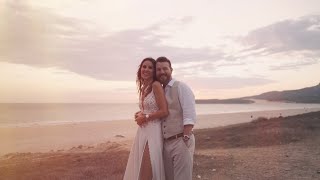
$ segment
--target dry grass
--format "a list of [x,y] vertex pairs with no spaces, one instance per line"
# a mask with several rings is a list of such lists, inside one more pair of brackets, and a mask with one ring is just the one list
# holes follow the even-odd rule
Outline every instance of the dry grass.
[[[62,152],[40,153],[31,153],[9,154],[3,157],[0,164],[0,179],[31,179],[35,180],[39,179],[53,180],[57,179],[80,180],[94,179],[98,180],[102,179],[117,180],[122,179],[123,174],[128,156],[128,151],[120,147],[119,145],[111,143],[107,143],[105,151],[91,152],[86,152],[87,150],[73,149],[70,151]],[[119,146],[116,148],[113,146]]]
[[197,142],[196,147],[199,149],[232,148],[243,147],[257,147],[278,145],[282,145],[300,141],[311,136],[315,133],[320,130],[320,112],[315,112],[302,115],[292,116],[284,118],[271,118],[269,119],[262,117],[252,121],[251,123],[245,123],[210,129],[205,129],[197,130],[195,134],[196,134]]
[[196,144],[196,152],[194,168],[194,179],[199,179],[196,175],[200,175],[202,179],[291,179],[299,180],[302,179],[320,179],[320,112],[316,112],[306,114],[282,118],[260,118],[254,122],[246,123],[211,129],[202,129],[195,132],[197,141]]

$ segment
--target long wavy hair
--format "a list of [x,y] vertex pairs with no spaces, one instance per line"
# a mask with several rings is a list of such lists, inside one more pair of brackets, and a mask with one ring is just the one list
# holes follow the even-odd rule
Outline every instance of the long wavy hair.
[[[139,66],[137,73],[137,75],[136,82],[139,95],[141,98],[142,93],[142,89],[144,85],[143,80],[141,76],[141,72],[142,64],[146,61],[150,61],[153,65],[153,80],[152,82],[156,81],[156,62],[153,58],[149,57],[148,57],[144,59],[143,59]],[[147,90],[146,94],[149,94],[151,92],[152,88],[150,86]]]

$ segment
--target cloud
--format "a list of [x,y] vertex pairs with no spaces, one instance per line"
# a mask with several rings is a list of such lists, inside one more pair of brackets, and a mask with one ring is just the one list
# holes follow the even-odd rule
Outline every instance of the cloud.
[[46,9],[34,9],[25,4],[21,3],[21,1],[12,1],[5,4],[1,13],[0,11],[0,41],[2,42],[0,45],[0,52],[1,60],[9,62],[48,67],[55,66],[59,67],[59,66],[64,63],[59,60],[60,50],[65,48],[68,41],[62,39],[69,38],[73,38],[73,35],[85,35],[85,28],[79,24],[79,20],[71,18],[61,17],[57,16],[46,11]]
[[6,4],[5,11],[1,18],[0,41],[6,43],[1,43],[0,48],[0,61],[44,67],[54,67],[63,69],[83,75],[105,80],[134,80],[137,67],[143,58],[151,56],[155,58],[159,56],[167,56],[174,63],[184,63],[196,61],[214,61],[222,58],[223,54],[218,51],[214,51],[209,48],[184,48],[168,46],[162,44],[162,40],[168,36],[168,34],[161,34],[162,30],[175,25],[182,26],[191,22],[193,17],[186,17],[175,19],[170,19],[170,23],[161,22],[150,27],[142,29],[132,29],[116,32],[107,32],[103,34],[95,30],[89,29],[88,26],[95,27],[88,22],[73,18],[66,18],[53,13],[47,9],[33,9],[20,1],[15,1]]
[[320,51],[320,15],[311,15],[309,16],[305,16],[297,19],[293,19],[281,21],[255,30],[250,32],[247,36],[240,38],[240,41],[245,45],[251,47],[243,51],[249,51],[263,49],[265,50],[258,53],[263,54],[263,53],[270,54],[292,51]]
[[274,65],[270,67],[270,70],[295,70],[299,69],[303,66],[311,65],[319,63],[319,60],[314,59],[312,60],[303,60],[292,62],[287,63],[283,63],[279,65]]
[[[135,81],[135,76],[139,63],[143,58],[165,56],[172,60],[175,76],[192,82],[197,87],[210,88],[237,88],[272,83],[272,80],[257,77],[251,78],[246,74],[241,75],[247,77],[222,77],[216,74],[217,69],[227,66],[236,66],[243,69],[249,65],[246,58],[250,56],[261,56],[278,52],[297,51],[307,51],[311,59],[320,44],[304,40],[304,38],[316,40],[320,37],[312,37],[319,34],[319,16],[305,17],[295,20],[289,20],[277,23],[252,31],[246,36],[240,38],[240,42],[250,47],[239,53],[226,53],[223,48],[212,48],[208,47],[194,48],[169,46],[163,43],[175,31],[180,31],[193,22],[194,18],[190,16],[179,18],[170,18],[144,28],[129,29],[116,32],[106,30],[100,31],[94,23],[74,18],[65,17],[54,13],[48,9],[34,9],[18,0],[5,4],[5,11],[0,12],[0,41],[5,43],[0,43],[0,61],[40,67],[53,67],[102,80]],[[282,66],[289,68],[294,66],[283,63],[276,66],[272,66],[270,70],[283,70]],[[309,61],[295,64],[300,66],[316,61]],[[287,39],[292,36],[292,40]],[[192,81],[192,77],[197,79]]]
[[186,78],[186,83],[187,81],[192,87],[196,87],[198,89],[235,89],[248,87],[252,86],[256,86],[270,84],[276,82],[273,80],[271,80],[263,78],[250,78],[252,77],[245,78],[237,77],[233,76],[235,77],[210,77],[204,78]]
[[249,32],[246,36],[235,38],[237,42],[241,43],[245,48],[236,53],[226,56],[226,60],[233,61],[237,61],[240,59],[254,58],[259,62],[259,58],[263,59],[262,57],[271,59],[269,61],[278,61],[277,65],[271,65],[269,69],[272,70],[295,70],[309,65],[318,64],[320,61],[320,15],[311,15],[307,16],[304,16],[297,19],[290,19],[278,22]]

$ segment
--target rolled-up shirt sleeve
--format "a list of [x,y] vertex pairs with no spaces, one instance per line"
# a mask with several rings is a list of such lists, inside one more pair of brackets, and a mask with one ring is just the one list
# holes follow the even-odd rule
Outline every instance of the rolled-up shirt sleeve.
[[179,98],[180,102],[183,112],[183,124],[186,125],[190,124],[194,125],[196,121],[196,116],[195,101],[195,97],[190,87],[185,84],[181,82],[180,83],[178,88],[179,94]]

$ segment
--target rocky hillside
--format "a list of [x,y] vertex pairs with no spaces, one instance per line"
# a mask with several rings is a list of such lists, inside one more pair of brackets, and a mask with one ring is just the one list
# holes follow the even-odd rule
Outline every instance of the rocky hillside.
[[262,99],[272,101],[284,101],[302,103],[320,103],[320,84],[319,84],[315,86],[296,90],[276,91],[267,92],[259,95],[248,97],[245,98],[249,98]]

